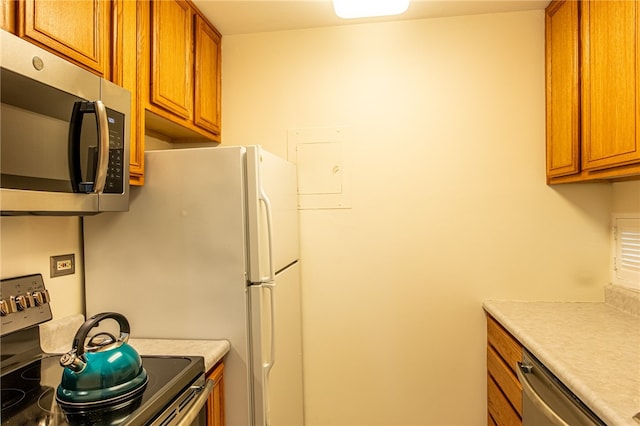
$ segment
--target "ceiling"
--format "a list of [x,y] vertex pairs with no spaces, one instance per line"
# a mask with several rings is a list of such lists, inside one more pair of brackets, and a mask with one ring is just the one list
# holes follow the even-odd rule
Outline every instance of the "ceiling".
[[335,16],[331,0],[292,0],[280,1],[258,0],[192,0],[198,8],[223,35],[231,35],[312,28],[343,25],[400,20],[410,20],[441,17],[542,9],[546,7],[550,0],[412,0],[406,13],[393,17],[344,20]]

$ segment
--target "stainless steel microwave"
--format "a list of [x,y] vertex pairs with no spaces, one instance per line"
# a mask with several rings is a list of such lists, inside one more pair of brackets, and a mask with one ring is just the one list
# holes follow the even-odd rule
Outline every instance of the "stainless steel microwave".
[[127,211],[129,202],[129,144],[131,97],[130,92],[7,32],[0,30],[0,101],[0,208],[2,215],[38,214],[47,215],[88,215],[106,211]]

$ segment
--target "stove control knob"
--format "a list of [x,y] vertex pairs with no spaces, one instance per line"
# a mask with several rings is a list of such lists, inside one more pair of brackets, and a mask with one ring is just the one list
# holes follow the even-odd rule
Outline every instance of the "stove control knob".
[[28,308],[28,300],[26,296],[24,295],[20,295],[15,297],[16,306],[18,311],[22,311]]
[[35,306],[40,306],[46,303],[45,296],[42,291],[37,291],[32,294]]
[[15,296],[10,296],[8,303],[7,301],[8,309],[8,313],[14,313],[18,311],[16,300]]
[[26,293],[27,307],[33,307],[35,306],[33,294],[29,292]]
[[0,316],[6,316],[9,312],[9,306],[5,300],[1,300],[0,303]]

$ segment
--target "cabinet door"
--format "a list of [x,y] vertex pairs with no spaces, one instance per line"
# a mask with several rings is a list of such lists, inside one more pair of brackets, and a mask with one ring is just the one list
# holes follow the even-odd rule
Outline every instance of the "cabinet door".
[[632,163],[640,162],[640,145],[635,123],[640,123],[638,94],[640,65],[638,51],[639,33],[639,10],[637,1],[587,1],[582,3],[582,53],[583,57],[582,78],[582,130],[583,144],[582,165],[584,170],[595,170]]
[[579,173],[580,134],[579,130],[580,110],[579,87],[579,28],[578,1],[553,1],[546,9],[546,118],[547,177],[564,176]]
[[195,47],[195,113],[194,120],[195,124],[217,134],[220,134],[220,112],[221,98],[220,94],[221,80],[221,36],[199,16],[196,16]]
[[[130,148],[130,185],[142,185],[144,181],[144,106],[139,91],[141,85],[147,83],[148,79],[141,79],[141,75],[148,75],[145,68],[138,64],[138,57],[141,41],[145,36],[138,18],[142,13],[149,12],[144,1],[114,0],[114,21],[113,25],[115,37],[112,78],[113,82],[131,91],[131,110],[130,119],[131,125]],[[140,79],[145,82],[139,85]]]
[[517,363],[522,357],[522,347],[519,342],[500,325],[494,318],[486,314],[487,326],[487,399],[488,417],[492,420],[487,424],[494,424],[498,426],[522,426],[522,388],[516,376]]
[[214,387],[207,401],[207,426],[225,426],[224,407],[224,379],[223,374],[224,366],[221,362],[210,374],[207,378],[214,381]]
[[74,62],[91,70],[102,76],[109,78],[110,50],[110,24],[111,2],[107,0],[84,0],[50,1],[26,0],[19,3],[19,26],[18,35],[30,41],[61,54]]
[[193,58],[192,49],[193,27],[193,11],[187,2],[178,0],[167,0],[151,2],[152,15],[151,30],[152,45],[151,60],[151,77],[150,102],[175,114],[186,119],[192,119],[193,99]]
[[16,33],[15,22],[15,13],[16,9],[15,0],[0,0],[0,28],[4,30],[12,33]]

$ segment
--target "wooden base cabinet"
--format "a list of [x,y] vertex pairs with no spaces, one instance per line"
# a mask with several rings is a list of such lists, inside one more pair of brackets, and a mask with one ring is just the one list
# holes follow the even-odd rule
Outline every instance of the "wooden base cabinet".
[[640,123],[640,51],[636,48],[640,43],[640,3],[636,1],[614,0],[553,0],[546,9],[546,129],[547,183],[605,180],[640,179],[640,132],[637,128]]
[[224,377],[223,375],[224,367],[223,363],[219,363],[208,375],[207,378],[214,381],[214,387],[209,397],[207,404],[207,426],[225,426],[224,409]]
[[505,426],[522,426],[522,388],[516,376],[517,362],[522,359],[522,347],[519,342],[489,315],[487,315],[487,391],[488,425]]

